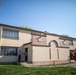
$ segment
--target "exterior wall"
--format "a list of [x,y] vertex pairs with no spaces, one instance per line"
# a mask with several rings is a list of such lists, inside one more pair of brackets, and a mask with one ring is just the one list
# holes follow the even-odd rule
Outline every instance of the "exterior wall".
[[59,50],[59,60],[70,60],[70,56],[69,49],[67,48],[58,48]]
[[17,60],[17,56],[0,56],[0,63],[3,63],[6,62],[4,63],[8,62],[6,63],[10,62],[10,63],[18,61]]
[[47,47],[45,47],[33,46],[33,62],[42,61],[49,61],[49,48]]
[[[41,47],[33,46],[33,61],[47,61],[60,60],[69,60],[69,49],[67,48],[63,49],[65,48],[56,48],[52,47],[54,48],[45,47]],[[49,49],[51,49],[51,55],[50,57]],[[57,50],[58,50],[58,51],[57,52]]]
[[57,41],[58,45],[59,43],[59,37],[50,35],[47,35],[47,45],[48,45],[50,41],[54,40]]
[[19,46],[20,46],[26,43],[31,42],[31,32],[22,30],[20,30],[19,37]]
[[[25,48],[28,48],[28,62],[41,62],[42,61],[46,62],[49,61],[47,62],[52,61],[63,61],[61,60],[65,61],[68,61],[70,56],[69,57],[69,53],[70,55],[69,50],[74,50],[76,47],[76,41],[75,40],[73,41],[74,45],[70,45],[68,44],[69,42],[62,39],[59,39],[59,36],[47,35],[47,37],[41,36],[42,37],[39,36],[37,35],[38,36],[34,35],[32,37],[31,32],[32,31],[28,31],[14,28],[6,27],[0,27],[1,34],[2,36],[2,30],[3,28],[8,29],[15,30],[19,31],[19,39],[17,40],[13,39],[9,39],[3,38],[0,37],[0,47],[3,46],[15,47],[19,47],[19,50],[22,50],[23,53],[25,53]],[[18,57],[17,59],[17,56],[0,56],[0,62],[13,62],[17,61]],[[31,46],[31,44],[25,45],[23,48],[23,44],[30,42],[31,42],[32,39],[33,41],[32,45],[33,44],[38,45],[47,45],[48,46],[51,40],[51,46],[50,47],[38,46]],[[56,47],[55,43],[52,42],[52,40],[54,40],[58,43],[58,47],[59,46],[65,47],[63,48]],[[25,62],[25,56],[26,55],[22,54],[21,58],[22,59],[20,60]],[[36,39],[39,38],[40,37],[40,38],[42,41],[40,42]],[[71,47],[69,48],[64,48],[66,47]],[[66,41],[63,43],[61,42]]]
[[0,47],[0,52],[1,50],[1,45]]
[[1,30],[2,30],[0,26],[0,39],[1,37]]
[[[24,46],[24,48],[22,52],[25,53],[25,48],[28,48],[28,61],[26,62],[32,62],[32,48],[31,44],[27,44],[29,45]],[[23,60],[21,61],[25,61],[25,54],[23,54],[21,59]]]
[[[42,36],[41,37],[37,35],[32,35],[32,41],[33,39],[32,43],[36,45],[47,45],[47,41],[46,37]],[[40,40],[40,41],[39,42],[39,40]]]
[[19,40],[15,40],[11,39],[2,38],[2,41],[1,46],[8,46],[15,47],[19,47]]
[[0,45],[1,47],[1,43],[2,37],[1,39],[2,35],[2,27],[0,27]]
[[69,54],[69,48],[60,48],[56,47],[55,43],[53,42],[51,42],[51,48],[50,46],[51,50],[51,60],[69,60],[70,55],[69,57],[70,52]]
[[[8,46],[19,47],[23,45],[25,43],[27,43],[31,41],[31,33],[27,31],[21,30],[19,30],[17,29],[19,32],[19,40],[11,39],[2,38],[2,41],[1,46]],[[11,28],[7,28],[9,29],[16,30],[16,29]],[[8,43],[8,41],[9,41],[9,42]]]
[[68,63],[70,59],[70,57],[69,48],[61,48],[57,47],[55,43],[54,43],[52,40],[51,45],[50,47],[44,47],[40,46],[42,47],[38,46],[33,46],[33,61],[34,65],[42,65],[53,64],[57,64]]
[[69,45],[70,49],[69,47],[69,50],[75,50],[76,46],[76,40],[73,40],[73,44],[75,45]]
[[50,46],[51,50],[51,60],[58,60],[57,51],[57,50],[56,46],[54,42],[51,42],[51,48]]
[[[1,47],[2,46],[15,47],[19,47],[19,50],[23,50],[23,46],[21,46],[25,43],[27,43],[31,41],[31,33],[29,31],[21,30],[13,28],[7,27],[3,27],[6,29],[16,30],[19,31],[19,39],[18,40],[5,38],[0,38],[1,39],[0,42]],[[0,63],[2,61],[3,62],[7,62],[7,61],[10,62],[14,62],[18,61],[18,57],[16,56],[0,56],[1,57],[0,60],[1,60]],[[3,29],[2,27],[1,30]],[[8,60],[9,60],[10,61],[8,61]]]
[[[69,53],[69,49],[67,48],[63,49],[65,48],[58,48],[52,47],[48,48],[50,47],[45,47],[33,46],[33,64],[36,65],[44,65],[53,64],[57,64],[68,63],[69,61],[69,56],[70,58]],[[52,45],[54,45],[53,43]]]
[[50,41],[55,40],[58,44],[58,46],[65,47],[69,47],[69,50],[75,50],[76,46],[76,40],[73,40],[73,44],[75,45],[69,45],[69,41],[68,40],[60,39],[59,40],[59,36],[57,36],[47,35],[47,45],[48,45]]
[[59,40],[59,46],[65,47],[69,47],[69,41],[68,40],[60,39]]

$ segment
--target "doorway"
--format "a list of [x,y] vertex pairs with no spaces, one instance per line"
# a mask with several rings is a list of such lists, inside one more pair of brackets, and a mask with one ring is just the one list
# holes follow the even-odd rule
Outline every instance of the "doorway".
[[25,62],[29,61],[28,60],[28,48],[25,48]]
[[70,58],[71,60],[75,60],[74,50],[70,50]]

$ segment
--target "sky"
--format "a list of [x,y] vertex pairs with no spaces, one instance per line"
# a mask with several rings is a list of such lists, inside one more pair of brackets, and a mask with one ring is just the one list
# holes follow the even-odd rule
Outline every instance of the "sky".
[[36,30],[43,31],[43,32],[46,31],[50,33],[53,33],[61,35],[70,35],[68,36],[76,38],[76,0],[0,0],[0,3],[2,3],[2,6],[0,8],[0,23],[14,26],[19,26],[17,27],[23,26],[27,26],[32,28]]

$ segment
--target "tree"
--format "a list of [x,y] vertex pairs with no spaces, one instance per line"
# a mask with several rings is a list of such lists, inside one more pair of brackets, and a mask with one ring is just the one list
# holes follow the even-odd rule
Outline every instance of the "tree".
[[65,34],[64,34],[61,36],[69,37],[69,35]]
[[26,26],[25,26],[21,26],[19,27],[24,28],[30,30],[35,30],[30,27]]

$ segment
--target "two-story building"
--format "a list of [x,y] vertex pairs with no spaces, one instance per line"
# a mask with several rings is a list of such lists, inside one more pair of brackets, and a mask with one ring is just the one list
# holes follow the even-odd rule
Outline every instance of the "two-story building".
[[[76,38],[68,37],[60,35],[50,33],[46,32],[39,31],[35,30],[31,30],[23,28],[13,26],[2,24],[0,24],[0,63],[8,62],[13,63],[11,62],[16,62],[18,61],[18,57],[17,54],[18,50],[21,50],[22,53],[21,58],[21,62],[29,62],[35,64],[43,64],[41,65],[50,64],[55,64],[66,63],[70,61],[71,60],[70,57],[71,52],[73,54],[76,47]],[[27,53],[27,55],[24,54]]]

